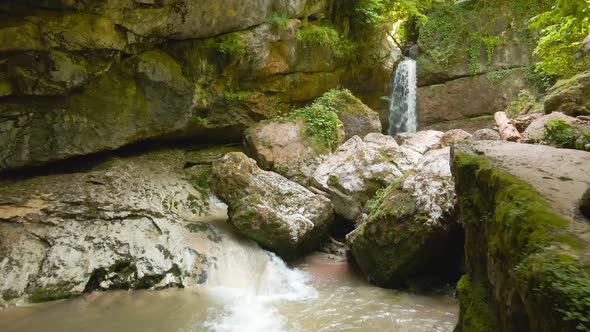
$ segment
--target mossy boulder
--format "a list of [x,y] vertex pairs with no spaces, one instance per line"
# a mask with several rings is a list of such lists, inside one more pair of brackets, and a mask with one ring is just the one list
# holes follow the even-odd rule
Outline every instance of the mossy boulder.
[[305,186],[309,185],[309,180],[315,170],[325,157],[331,153],[331,149],[325,145],[312,142],[306,132],[304,119],[286,119],[284,120],[272,120],[264,121],[246,130],[244,145],[248,154],[254,158],[262,169],[276,172],[295,182]]
[[342,145],[319,166],[312,177],[312,185],[330,194],[330,198],[334,206],[336,213],[351,221],[355,221],[363,213],[365,204],[377,191],[386,187],[413,167],[421,157],[421,154],[407,148],[400,147],[392,137],[375,133],[371,133],[362,138],[355,136]]
[[327,92],[320,97],[316,102],[326,106],[335,112],[343,125],[345,134],[343,141],[346,141],[354,136],[363,137],[370,133],[382,133],[382,128],[378,113],[374,111],[364,104],[361,100],[357,98],[345,89],[335,89]]
[[584,72],[569,79],[560,81],[553,86],[549,91],[545,99],[544,106],[545,113],[548,114],[554,112],[561,112],[569,116],[590,115],[590,72]]
[[370,213],[366,221],[357,226],[354,231],[347,235],[347,241],[356,262],[372,281],[379,285],[389,287],[403,287],[414,286],[414,282],[426,275],[433,276],[437,275],[441,278],[457,273],[461,244],[460,231],[453,214],[455,205],[454,183],[451,176],[449,164],[449,148],[429,151],[415,168],[408,172],[379,193],[370,203]]
[[452,166],[459,203],[459,219],[465,230],[465,261],[467,273],[458,285],[461,307],[458,331],[573,331],[590,329],[588,314],[590,310],[590,252],[589,223],[579,214],[578,203],[587,188],[590,157],[587,152],[552,148],[547,146],[485,141],[479,141],[454,146]]
[[228,153],[221,159],[213,163],[213,170],[209,182],[214,193],[228,205],[229,222],[234,225],[239,232],[257,242],[263,247],[272,251],[287,259],[292,259],[316,249],[322,240],[326,238],[328,229],[334,218],[332,203],[323,196],[315,194],[298,184],[289,180],[278,174],[260,169],[254,160],[241,153]]

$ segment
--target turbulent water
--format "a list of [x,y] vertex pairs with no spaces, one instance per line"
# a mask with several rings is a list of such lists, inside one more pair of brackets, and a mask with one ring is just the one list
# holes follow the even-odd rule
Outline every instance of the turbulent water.
[[0,310],[0,331],[7,332],[16,331],[20,332],[39,331],[49,332],[74,331],[97,332],[116,331],[241,332],[260,331],[271,332],[322,331],[452,331],[457,319],[458,306],[455,300],[447,297],[423,297],[372,286],[350,268],[345,259],[325,254],[316,254],[308,257],[294,267],[289,267],[278,257],[261,249],[251,241],[240,238],[220,224],[216,224],[224,238],[214,269],[210,271],[207,284],[195,289],[152,291],[120,291],[88,294],[71,300]]
[[400,63],[394,73],[392,81],[392,90],[390,98],[389,113],[389,122],[390,124],[388,132],[392,137],[398,133],[407,132],[415,132],[417,128],[416,91],[417,87],[416,68],[416,61],[408,58]]

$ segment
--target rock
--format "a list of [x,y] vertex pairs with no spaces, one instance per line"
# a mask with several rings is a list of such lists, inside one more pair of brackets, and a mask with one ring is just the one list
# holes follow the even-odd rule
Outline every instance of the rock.
[[428,152],[429,150],[439,148],[444,134],[443,132],[431,130],[427,130],[425,131],[421,131],[414,133],[401,133],[396,135],[395,139],[401,146],[415,151],[421,154]]
[[510,103],[517,100],[520,91],[527,88],[526,76],[524,71],[508,71],[496,73],[456,79],[442,84],[430,86],[419,87],[417,93],[418,117],[419,128],[427,127],[432,125],[466,119],[476,119],[481,116],[492,115],[496,112],[505,110]]
[[[590,171],[590,156],[587,152],[554,148],[549,146],[485,141],[473,141],[463,145],[456,145],[453,150],[452,165],[459,205],[459,217],[465,229],[465,261],[466,275],[457,283],[461,308],[458,328],[464,331],[479,331],[483,327],[490,331],[573,331],[590,329],[586,315],[590,310],[590,303],[584,300],[590,298],[590,288],[581,285],[590,285],[590,236],[590,223],[580,215],[578,203],[588,188],[588,175]],[[553,299],[549,304],[547,298]]]
[[241,233],[257,242],[262,246],[275,252],[286,259],[291,259],[315,249],[319,246],[321,240],[327,236],[327,231],[334,217],[332,205],[328,199],[320,195],[316,195],[300,185],[290,181],[278,174],[262,170],[257,166],[255,161],[242,153],[229,153],[213,163],[213,171],[209,182],[214,193],[229,206],[229,222],[235,226]]
[[443,147],[450,146],[468,139],[472,136],[471,134],[461,129],[453,129],[446,132],[445,133],[441,140],[441,144]]
[[378,113],[374,111],[364,104],[347,90],[331,90],[322,96],[318,101],[333,109],[337,114],[344,127],[345,136],[344,142],[355,136],[363,137],[370,133],[382,133],[382,128]]
[[377,200],[374,208],[369,215],[368,219],[346,237],[355,260],[363,271],[378,285],[392,287],[407,286],[412,283],[414,278],[421,277],[425,274],[440,275],[458,266],[449,267],[449,251],[462,243],[456,238],[459,228],[453,216],[455,202],[454,185],[451,175],[449,163],[450,148],[429,151],[412,172],[390,185]]
[[327,155],[332,151],[329,148],[323,147],[314,148],[314,144],[310,140],[305,131],[305,122],[301,119],[295,119],[291,120],[274,120],[264,121],[246,131],[244,144],[249,155],[256,160],[259,166],[263,169],[276,172],[304,186],[307,186],[312,175],[323,159]]
[[392,137],[375,133],[367,134],[363,139],[357,136],[353,137],[342,145],[319,166],[315,172],[311,181],[312,185],[330,194],[331,199],[336,213],[351,221],[355,221],[361,214],[367,201],[379,190],[386,187],[413,167],[421,157],[420,153],[405,147],[400,147]]
[[[310,26],[326,28],[343,43],[352,43],[345,31],[328,22],[303,26],[300,19],[332,10],[331,17],[340,17],[337,6],[328,6],[328,1],[286,0],[237,1],[225,0],[209,4],[180,0],[173,3],[158,1],[109,0],[100,2],[66,1],[8,3],[0,10],[15,18],[0,27],[0,48],[5,54],[0,64],[0,153],[0,171],[40,165],[77,156],[113,150],[142,141],[193,139],[209,142],[236,142],[242,139],[244,130],[275,113],[281,113],[308,102],[330,89],[345,84],[360,86],[366,95],[374,95],[386,86],[390,72],[381,67],[368,84],[364,77],[376,72],[375,66],[387,62],[389,53],[370,63],[356,63],[354,76],[348,68],[353,58],[334,53],[336,48],[297,39]],[[382,34],[375,32],[368,43],[377,45],[363,59],[382,54]],[[284,19],[284,25],[276,24],[272,17]]]
[[495,130],[491,129],[481,129],[474,132],[471,138],[471,140],[477,141],[480,140],[501,140],[500,134]]
[[555,112],[561,112],[569,116],[590,115],[590,71],[588,71],[577,75],[567,80],[560,81],[551,88],[546,96],[544,105],[545,113],[548,114]]
[[526,141],[531,142],[539,142],[544,138],[545,134],[545,126],[548,121],[555,119],[560,119],[564,121],[568,124],[575,124],[578,120],[575,118],[566,115],[560,112],[556,112],[540,117],[531,122],[531,123],[526,129],[523,134]]
[[0,295],[0,305],[20,302],[23,296],[34,303],[65,298],[96,290],[145,288],[190,287],[206,281],[210,263],[215,260],[220,245],[227,245],[226,238],[215,226],[202,222],[202,215],[210,213],[209,199],[197,179],[203,176],[191,168],[185,169],[184,152],[177,150],[168,150],[140,156],[108,159],[91,166],[78,164],[72,169],[61,167],[63,174],[41,175],[28,179],[14,177],[0,180]]
[[590,219],[590,189],[586,190],[580,201],[579,206],[580,211],[585,217]]

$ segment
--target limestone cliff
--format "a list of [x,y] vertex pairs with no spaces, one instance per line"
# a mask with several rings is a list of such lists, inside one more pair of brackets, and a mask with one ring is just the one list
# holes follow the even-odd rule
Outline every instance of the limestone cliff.
[[[183,1],[112,0],[108,1],[29,1],[18,4],[0,4],[0,146],[0,170],[19,168],[117,148],[139,141],[188,138],[204,141],[225,141],[238,139],[246,127],[275,113],[290,110],[292,106],[304,103],[334,87],[348,85],[355,87],[355,81],[364,80],[355,88],[368,95],[377,90],[376,96],[384,95],[392,63],[389,52],[382,48],[382,37],[376,30],[374,36],[364,36],[364,43],[374,43],[373,47],[359,47],[349,31],[354,10],[327,0]],[[379,77],[367,84],[366,77]]]

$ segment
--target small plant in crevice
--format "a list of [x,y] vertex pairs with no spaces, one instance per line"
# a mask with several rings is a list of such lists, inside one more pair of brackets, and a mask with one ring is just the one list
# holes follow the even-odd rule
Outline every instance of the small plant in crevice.
[[346,38],[341,36],[339,32],[332,27],[310,24],[306,24],[297,31],[296,36],[297,41],[305,48],[314,48],[323,47],[331,49],[335,58],[340,59],[354,55],[356,50],[356,46],[353,42]]

